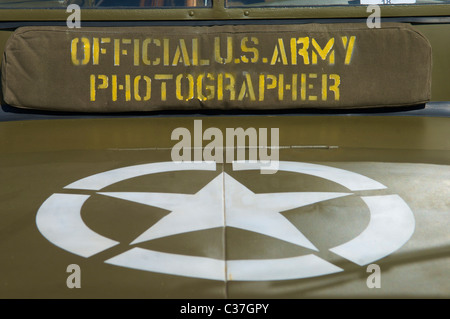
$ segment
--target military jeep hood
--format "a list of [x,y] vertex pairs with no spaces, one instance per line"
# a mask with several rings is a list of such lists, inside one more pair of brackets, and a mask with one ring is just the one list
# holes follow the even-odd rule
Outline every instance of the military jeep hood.
[[[449,256],[449,214],[450,146],[446,138],[449,128],[446,117],[399,115],[385,116],[370,115],[240,116],[133,117],[10,121],[1,124],[1,242],[3,298],[361,298],[449,298],[450,284],[447,276]],[[262,174],[259,166],[234,163],[173,163],[171,152],[177,141],[170,139],[175,128],[185,128],[194,134],[194,124],[202,123],[202,131],[214,127],[225,132],[227,127],[280,128],[279,165],[275,174]],[[369,288],[368,265],[378,265],[381,273],[381,288]],[[71,272],[69,265],[78,265],[81,272],[81,288],[68,288]]]

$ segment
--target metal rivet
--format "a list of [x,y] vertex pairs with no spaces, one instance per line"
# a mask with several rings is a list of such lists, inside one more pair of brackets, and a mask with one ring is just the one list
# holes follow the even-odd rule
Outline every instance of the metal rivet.
[[247,10],[245,10],[244,13],[245,16],[247,16],[251,13]]
[[189,16],[194,16],[194,11],[189,11]]

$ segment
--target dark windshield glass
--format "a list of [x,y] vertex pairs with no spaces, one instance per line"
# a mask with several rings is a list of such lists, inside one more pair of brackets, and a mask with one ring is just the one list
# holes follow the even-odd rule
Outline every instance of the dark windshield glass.
[[287,7],[316,6],[339,5],[368,5],[372,4],[385,5],[397,5],[420,4],[437,4],[450,3],[450,0],[226,0],[226,5],[229,7],[245,7],[249,6],[254,7]]
[[171,8],[194,7],[211,7],[212,0],[0,0],[0,8],[65,8],[71,4],[76,4],[83,8],[127,8]]

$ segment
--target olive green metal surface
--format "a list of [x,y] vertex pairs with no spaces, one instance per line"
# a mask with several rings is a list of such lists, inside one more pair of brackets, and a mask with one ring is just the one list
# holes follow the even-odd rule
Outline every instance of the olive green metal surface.
[[[449,215],[450,143],[446,138],[450,133],[447,119],[430,117],[332,116],[285,116],[193,117],[53,120],[7,122],[0,125],[0,169],[2,180],[0,187],[0,227],[2,264],[0,298],[307,298],[346,298],[449,297],[450,283],[447,275],[449,258]],[[386,190],[353,192],[351,196],[290,210],[283,214],[320,248],[316,255],[342,268],[342,272],[313,278],[267,281],[219,281],[164,274],[120,267],[104,263],[108,259],[134,247],[176,254],[202,256],[226,260],[284,258],[307,254],[310,250],[263,235],[235,228],[218,228],[176,235],[131,245],[130,241],[169,212],[163,209],[102,196],[95,191],[67,189],[63,187],[82,178],[113,169],[141,164],[171,161],[171,150],[176,141],[171,141],[171,132],[178,127],[184,127],[192,131],[195,119],[202,120],[203,128],[216,127],[224,131],[228,127],[278,127],[280,131],[280,160],[313,163],[339,168],[367,176],[387,186]],[[382,285],[381,289],[369,289],[366,284],[368,274],[365,266],[359,266],[331,253],[329,248],[357,236],[369,221],[368,212],[359,196],[392,195],[401,196],[414,214],[416,224],[413,236],[402,248],[376,263],[382,268]],[[218,164],[215,171],[201,172],[184,171],[152,174],[114,184],[101,191],[126,191],[195,194],[223,171],[255,193],[346,191],[344,187],[323,179],[282,171],[267,176],[256,171],[235,171],[230,164]],[[91,195],[81,211],[84,222],[96,232],[120,242],[117,246],[88,258],[75,255],[52,244],[37,229],[35,220],[38,208],[54,193]],[[80,265],[82,277],[80,289],[69,289],[66,285],[68,274],[65,269],[71,264]]]

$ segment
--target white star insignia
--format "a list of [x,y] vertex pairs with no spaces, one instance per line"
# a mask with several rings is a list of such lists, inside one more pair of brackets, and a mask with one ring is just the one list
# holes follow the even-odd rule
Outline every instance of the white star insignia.
[[256,194],[227,174],[223,172],[195,194],[158,193],[142,192],[99,192],[99,194],[166,209],[172,211],[156,223],[134,240],[131,244],[135,244],[154,239],[177,234],[227,226],[246,230],[266,235],[317,251],[318,249],[285,217],[280,212],[327,200],[350,195],[346,193],[322,192],[289,192]]

